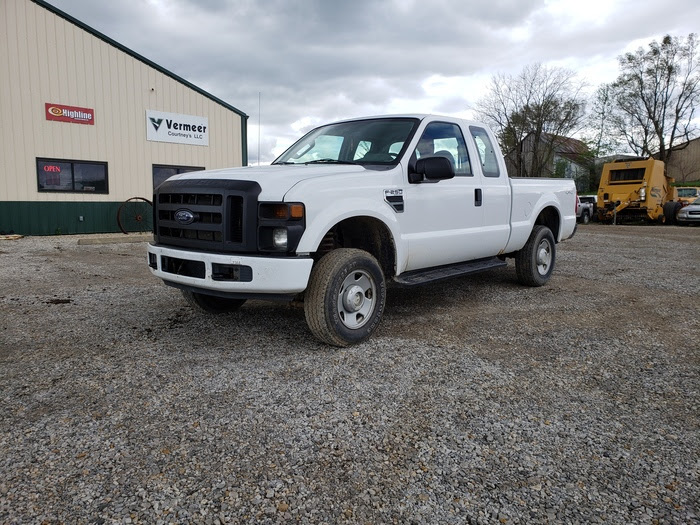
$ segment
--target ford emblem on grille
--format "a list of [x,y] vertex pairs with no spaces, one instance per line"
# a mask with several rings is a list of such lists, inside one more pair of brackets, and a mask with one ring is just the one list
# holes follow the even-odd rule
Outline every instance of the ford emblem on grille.
[[193,223],[196,219],[196,215],[191,211],[187,209],[181,209],[176,211],[174,217],[177,222],[183,225],[188,225]]

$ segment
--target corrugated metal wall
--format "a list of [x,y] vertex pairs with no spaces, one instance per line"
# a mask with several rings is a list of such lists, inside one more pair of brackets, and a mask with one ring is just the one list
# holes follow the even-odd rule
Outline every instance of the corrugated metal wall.
[[[120,202],[130,197],[152,195],[152,164],[158,164],[218,168],[243,165],[245,158],[245,116],[235,112],[52,12],[44,7],[28,0],[1,0],[0,5],[0,141],[0,208],[6,202]],[[36,157],[108,162],[109,194],[61,193],[42,193],[38,191]],[[146,109],[206,117],[209,122],[209,146],[189,145],[146,141]],[[62,104],[95,109],[94,126],[46,120],[45,103]]]
[[673,178],[678,182],[700,181],[700,138],[697,138],[687,143],[687,145],[674,150],[667,165],[667,175]]

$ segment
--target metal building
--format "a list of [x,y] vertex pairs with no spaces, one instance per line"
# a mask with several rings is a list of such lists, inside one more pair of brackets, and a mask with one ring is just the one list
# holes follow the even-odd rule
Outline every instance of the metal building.
[[121,203],[132,197],[152,198],[154,186],[172,174],[185,171],[247,165],[247,115],[241,111],[41,0],[1,0],[0,5],[0,159],[0,232],[36,235],[117,231],[116,213]]
[[668,176],[674,178],[676,182],[690,182],[700,180],[700,137],[674,147],[671,157],[666,166]]

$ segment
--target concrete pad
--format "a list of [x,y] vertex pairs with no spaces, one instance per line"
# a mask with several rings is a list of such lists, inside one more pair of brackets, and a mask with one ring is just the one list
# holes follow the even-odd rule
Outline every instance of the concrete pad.
[[77,245],[89,245],[112,244],[131,243],[148,242],[153,241],[153,235],[150,233],[142,234],[138,234],[123,234],[111,236],[98,236],[84,237],[79,239]]

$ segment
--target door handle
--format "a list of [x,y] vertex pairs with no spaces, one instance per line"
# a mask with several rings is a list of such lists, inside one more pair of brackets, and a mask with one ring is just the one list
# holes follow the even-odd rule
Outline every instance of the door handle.
[[475,189],[474,193],[475,201],[475,206],[479,207],[480,206],[482,205],[482,190],[480,189]]

